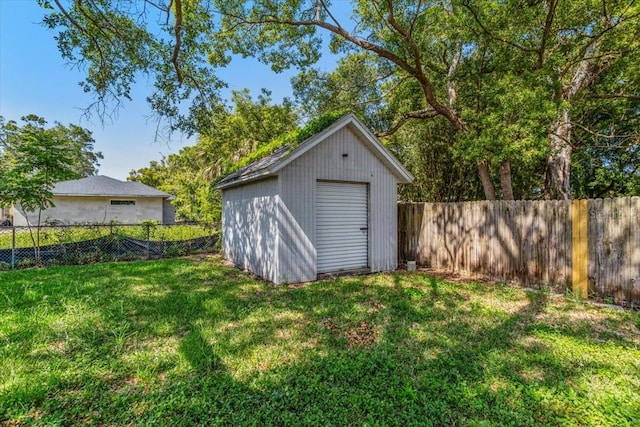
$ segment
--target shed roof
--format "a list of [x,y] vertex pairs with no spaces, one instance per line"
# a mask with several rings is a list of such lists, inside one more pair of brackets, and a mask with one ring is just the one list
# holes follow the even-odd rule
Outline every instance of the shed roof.
[[248,165],[220,180],[214,188],[224,189],[274,175],[280,170],[327,138],[341,129],[348,126],[367,146],[398,179],[402,183],[409,183],[413,181],[413,175],[400,163],[352,112],[344,116],[325,129],[308,138],[295,147],[284,145],[271,154]]
[[51,192],[57,196],[103,196],[126,197],[154,197],[171,198],[171,195],[139,182],[122,181],[106,176],[98,175],[74,180],[62,181],[55,184]]

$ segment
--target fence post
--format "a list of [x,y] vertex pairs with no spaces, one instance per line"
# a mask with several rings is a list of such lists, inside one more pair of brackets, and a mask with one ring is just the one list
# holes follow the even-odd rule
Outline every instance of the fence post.
[[571,207],[572,235],[572,290],[574,295],[580,298],[588,298],[588,213],[587,206],[588,200],[573,200]]
[[11,263],[11,269],[13,270],[15,269],[15,265],[16,245],[16,228],[14,224],[12,227],[12,242]]
[[148,261],[150,258],[150,224],[145,224],[146,232],[146,257]]

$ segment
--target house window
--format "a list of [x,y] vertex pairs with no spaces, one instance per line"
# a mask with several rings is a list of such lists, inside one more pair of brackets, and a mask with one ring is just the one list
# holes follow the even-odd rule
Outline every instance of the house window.
[[130,205],[136,205],[135,200],[111,200],[110,203],[112,205],[120,206],[125,205],[129,206]]

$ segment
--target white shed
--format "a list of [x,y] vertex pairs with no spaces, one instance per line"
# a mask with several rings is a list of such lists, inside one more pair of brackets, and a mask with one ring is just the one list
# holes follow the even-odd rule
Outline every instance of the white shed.
[[353,114],[348,114],[317,134],[308,138],[296,147],[283,146],[273,153],[222,179],[217,186],[222,192],[222,242],[223,256],[238,266],[274,283],[292,283],[316,280],[319,275],[354,271],[373,272],[394,270],[397,266],[397,183],[412,183],[413,177],[403,166]]

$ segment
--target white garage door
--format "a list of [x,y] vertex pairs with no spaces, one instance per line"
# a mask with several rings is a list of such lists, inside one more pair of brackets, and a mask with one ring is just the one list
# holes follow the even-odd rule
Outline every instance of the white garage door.
[[316,229],[317,267],[318,273],[334,272],[368,267],[368,184],[352,183],[317,182],[316,209]]

